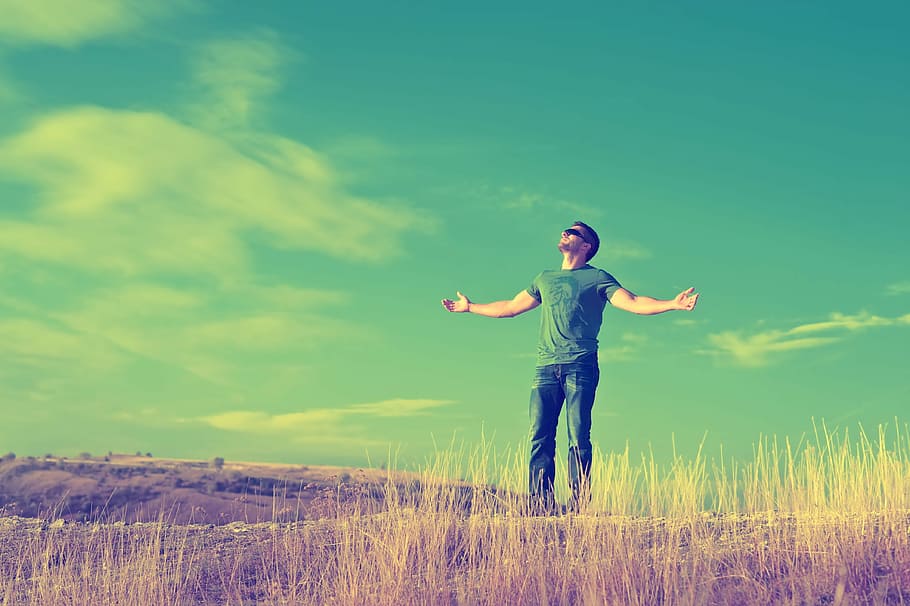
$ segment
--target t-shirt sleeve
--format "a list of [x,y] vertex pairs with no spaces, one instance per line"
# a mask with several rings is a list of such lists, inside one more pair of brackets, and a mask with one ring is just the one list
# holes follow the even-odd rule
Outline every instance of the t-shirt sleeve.
[[541,297],[539,287],[539,281],[542,274],[538,274],[533,280],[530,286],[526,290],[531,296],[539,302],[541,302]]
[[621,286],[614,276],[605,271],[601,271],[601,276],[597,288],[599,295],[606,300],[609,301],[612,296]]

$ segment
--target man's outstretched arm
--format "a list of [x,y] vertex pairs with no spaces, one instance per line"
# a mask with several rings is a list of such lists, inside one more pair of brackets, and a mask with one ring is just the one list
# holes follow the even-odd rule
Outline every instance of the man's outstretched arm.
[[513,317],[537,307],[541,303],[526,291],[522,290],[511,300],[506,300],[483,304],[472,302],[460,292],[457,292],[457,300],[443,299],[442,304],[447,311],[459,313],[468,312],[489,317],[500,318],[506,318]]
[[616,290],[610,298],[610,302],[614,307],[640,315],[652,315],[675,310],[692,311],[695,307],[699,294],[694,292],[694,286],[678,294],[673,300],[660,300],[645,296],[638,296],[623,288]]

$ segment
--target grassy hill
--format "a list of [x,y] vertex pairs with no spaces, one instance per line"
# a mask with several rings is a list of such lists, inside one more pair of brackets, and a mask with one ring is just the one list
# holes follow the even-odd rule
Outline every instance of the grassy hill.
[[799,451],[763,443],[752,462],[708,467],[704,458],[677,458],[667,468],[645,458],[637,465],[624,453],[596,454],[593,501],[585,510],[543,517],[529,507],[526,494],[514,488],[526,482],[525,461],[511,458],[494,491],[487,483],[495,459],[479,449],[465,462],[458,453],[440,453],[438,460],[413,476],[374,470],[169,460],[111,455],[106,458],[5,460],[0,467],[0,484],[7,512],[0,511],[0,604],[49,604],[71,606],[90,604],[339,604],[403,606],[433,604],[643,604],[882,605],[910,604],[910,453],[903,437],[891,449],[880,430],[878,441],[838,439],[828,434]]
[[[71,521],[102,521],[112,519],[127,522],[154,521],[163,517],[173,523],[223,524],[237,521],[250,522],[310,519],[335,514],[339,506],[366,507],[383,500],[383,487],[390,477],[386,471],[372,469],[231,462],[167,459],[121,454],[113,454],[103,457],[83,456],[77,459],[50,456],[18,458],[6,456],[0,464],[0,514],[28,517],[53,517]],[[408,482],[408,475],[396,471],[396,482]]]

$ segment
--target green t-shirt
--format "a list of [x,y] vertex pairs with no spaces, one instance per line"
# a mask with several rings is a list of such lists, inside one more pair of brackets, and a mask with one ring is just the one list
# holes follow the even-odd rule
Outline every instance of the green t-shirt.
[[572,362],[589,353],[597,352],[598,344],[597,337],[601,326],[604,307],[611,296],[621,286],[613,276],[606,271],[587,265],[573,270],[550,270],[540,273],[533,281],[527,292],[541,303],[541,317],[537,361],[537,365],[560,364]]

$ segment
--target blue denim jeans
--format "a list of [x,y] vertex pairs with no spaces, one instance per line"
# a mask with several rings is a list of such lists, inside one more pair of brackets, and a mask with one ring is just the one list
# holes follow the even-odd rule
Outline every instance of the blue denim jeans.
[[529,493],[542,504],[549,507],[553,505],[553,488],[555,473],[556,432],[560,413],[565,402],[566,408],[566,422],[568,433],[568,461],[569,481],[574,503],[590,494],[587,482],[590,474],[592,451],[590,438],[591,418],[599,376],[599,368],[596,353],[590,353],[572,363],[536,366],[530,400],[530,438]]

